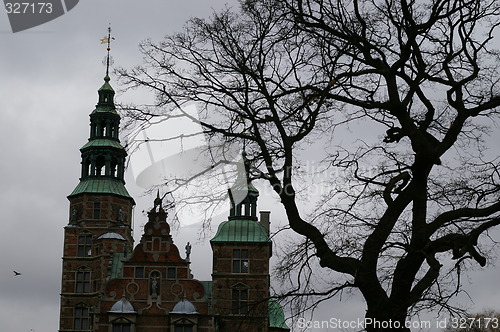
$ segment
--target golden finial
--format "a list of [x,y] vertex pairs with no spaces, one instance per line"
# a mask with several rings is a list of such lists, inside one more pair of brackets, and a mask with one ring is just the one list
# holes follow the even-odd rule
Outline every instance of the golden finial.
[[101,44],[103,44],[107,43],[107,48],[106,67],[106,77],[109,77],[109,73],[110,57],[110,46],[111,40],[113,40],[116,38],[112,37],[111,36],[111,27],[109,23],[108,30],[108,35],[104,37],[100,40],[101,42]]

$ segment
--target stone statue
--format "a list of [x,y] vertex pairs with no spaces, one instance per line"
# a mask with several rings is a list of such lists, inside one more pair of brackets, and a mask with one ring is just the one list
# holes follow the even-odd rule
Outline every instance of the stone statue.
[[121,206],[118,211],[118,221],[122,223],[124,222],[125,218],[125,214]]
[[159,288],[158,279],[161,278],[161,275],[157,272],[156,271],[151,274],[150,279],[151,284],[149,285],[151,286],[150,293],[152,297],[157,297],[159,294]]
[[152,280],[152,295],[155,296],[157,295],[157,278],[154,277]]
[[186,253],[186,259],[189,260],[192,246],[191,246],[190,242],[188,242],[185,247]]

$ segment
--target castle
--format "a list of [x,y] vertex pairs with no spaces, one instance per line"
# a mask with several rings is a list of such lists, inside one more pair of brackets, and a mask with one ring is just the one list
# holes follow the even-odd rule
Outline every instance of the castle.
[[[189,256],[191,248],[186,245],[186,257],[182,257],[173,241],[167,219],[167,211],[159,194],[155,199],[140,241],[135,247],[132,235],[132,215],[135,202],[126,189],[124,179],[126,152],[119,139],[120,117],[114,106],[114,91],[107,73],[103,85],[98,91],[98,102],[95,109],[90,115],[90,139],[81,149],[81,176],[78,184],[68,197],[70,203],[68,224],[64,227],[64,238],[59,332],[80,331],[113,332],[235,332],[239,331],[260,332],[284,332],[289,330],[284,321],[283,311],[279,304],[271,299],[270,290],[269,260],[272,254],[272,243],[269,236],[269,213],[263,212],[257,217],[257,201],[259,193],[246,176],[246,170],[240,170],[236,183],[229,191],[231,203],[228,220],[219,225],[217,233],[210,241],[213,256],[212,281],[198,281],[191,273]],[[248,167],[248,163],[243,153],[243,166]],[[238,193],[243,193],[242,199],[235,199]]]

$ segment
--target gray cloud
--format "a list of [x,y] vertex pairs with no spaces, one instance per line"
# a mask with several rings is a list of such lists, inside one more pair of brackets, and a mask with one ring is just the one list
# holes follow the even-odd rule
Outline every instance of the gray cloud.
[[[1,228],[0,235],[0,317],[3,330],[13,332],[34,330],[38,332],[55,332],[58,328],[60,280],[63,229],[68,217],[68,203],[66,197],[78,183],[80,155],[78,150],[88,139],[88,116],[97,101],[97,90],[102,83],[104,68],[101,63],[105,55],[105,46],[99,44],[99,39],[103,37],[110,21],[116,39],[111,46],[116,65],[128,67],[141,63],[141,58],[137,46],[140,41],[148,37],[158,41],[162,36],[179,30],[187,19],[194,16],[208,16],[213,8],[221,8],[228,1],[173,0],[169,1],[85,0],[64,16],[34,29],[12,34],[5,14],[0,14],[0,37],[2,44],[0,55],[0,134],[0,189]],[[477,308],[495,305],[500,294],[493,289],[497,282],[498,270],[490,270],[486,273],[473,274]],[[152,205],[149,197],[139,197],[144,193],[129,180],[128,187],[137,200],[135,236],[140,237],[140,225],[145,221],[140,211]],[[206,253],[208,245],[193,247],[192,265],[204,264],[202,269],[194,267],[195,278],[209,279]],[[365,311],[360,299],[342,301],[342,315],[361,316]],[[196,235],[194,231],[181,232],[176,242],[181,251],[187,241],[192,241]],[[328,317],[337,307],[325,307],[321,312]],[[12,269],[20,270],[24,275],[15,278]],[[120,89],[112,77],[113,87]]]

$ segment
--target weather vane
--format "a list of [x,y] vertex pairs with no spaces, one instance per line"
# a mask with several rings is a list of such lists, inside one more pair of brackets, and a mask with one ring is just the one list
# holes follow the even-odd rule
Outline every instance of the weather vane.
[[112,65],[112,59],[110,59],[110,46],[111,40],[113,40],[116,38],[112,37],[111,36],[111,28],[109,24],[108,31],[108,35],[106,36],[101,39],[101,44],[103,44],[107,43],[107,47],[106,66],[106,76],[108,76],[109,72],[110,60]]

